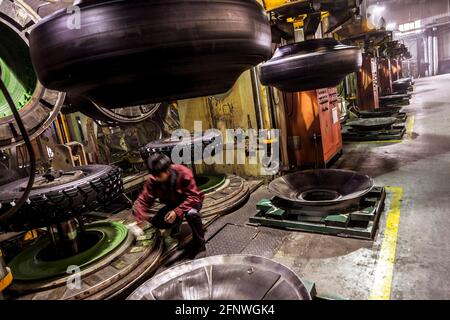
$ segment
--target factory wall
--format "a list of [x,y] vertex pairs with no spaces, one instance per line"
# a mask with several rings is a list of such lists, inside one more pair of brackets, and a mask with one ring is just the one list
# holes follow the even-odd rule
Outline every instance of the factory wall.
[[[450,11],[450,2],[447,0],[418,0],[412,1],[405,0],[401,1],[390,1],[385,6],[389,6],[389,10],[385,10],[383,13],[383,16],[387,23],[394,22],[398,25],[409,22],[413,22],[417,20],[421,20],[433,16],[442,14]],[[384,4],[381,1],[380,4]]]
[[444,26],[439,28],[438,34],[439,52],[439,73],[442,74],[446,73],[450,73],[450,26]]
[[[248,129],[257,129],[258,125],[255,107],[255,98],[252,85],[251,71],[245,71],[239,78],[233,87],[229,92],[220,95],[183,100],[178,101],[178,111],[182,128],[192,132],[195,128],[195,121],[201,121],[203,131],[212,128],[221,130],[225,144],[234,144],[233,137],[226,134],[226,130],[240,128],[245,131]],[[248,156],[245,164],[237,164],[235,160],[233,165],[220,164],[206,165],[197,165],[196,168],[199,172],[234,173],[243,176],[260,176],[260,164],[250,164]],[[262,119],[265,129],[271,129],[266,88],[258,83],[259,88],[262,113]],[[226,160],[225,153],[223,158]],[[235,157],[237,156],[237,152],[235,152]]]

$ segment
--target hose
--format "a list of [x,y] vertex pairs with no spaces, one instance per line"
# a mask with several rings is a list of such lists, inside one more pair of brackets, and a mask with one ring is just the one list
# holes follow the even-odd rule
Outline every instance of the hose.
[[23,123],[21,119],[18,111],[10,94],[9,93],[5,84],[1,78],[2,72],[0,67],[0,90],[3,94],[12,112],[16,122],[18,126],[29,154],[30,162],[30,174],[28,182],[26,188],[23,193],[21,197],[15,205],[5,213],[0,216],[0,223],[8,219],[18,211],[21,207],[27,200],[33,186],[35,178],[36,164],[35,154],[28,134]]

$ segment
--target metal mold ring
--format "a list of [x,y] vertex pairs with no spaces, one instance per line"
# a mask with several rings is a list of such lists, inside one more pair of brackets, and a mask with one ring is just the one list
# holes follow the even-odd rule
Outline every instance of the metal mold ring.
[[127,299],[132,300],[235,300],[312,300],[310,295],[301,279],[291,270],[278,262],[262,257],[250,255],[222,255],[213,256],[180,264],[165,271],[153,277],[133,292]]
[[[34,139],[50,126],[59,112],[64,100],[65,94],[45,88],[38,82],[35,82],[34,89],[29,92],[31,96],[24,100],[17,96],[15,101],[22,119],[31,139]],[[22,55],[25,56],[19,61],[22,65],[26,65],[28,52],[28,33],[30,28],[41,19],[30,7],[20,0],[6,0],[0,3],[0,26],[1,32],[7,33],[17,48],[23,47],[27,49]],[[20,134],[16,134],[19,130],[13,116],[5,112],[5,116],[0,116],[0,149],[4,149],[13,147],[23,144],[23,139]],[[18,57],[3,60],[3,70],[6,65],[12,67],[11,63]],[[32,78],[35,74],[26,74],[25,71],[21,74],[16,76]],[[34,73],[31,63],[29,59],[30,68],[21,68],[21,70],[29,70],[30,73]],[[2,79],[5,79],[6,74],[2,71]]]
[[331,169],[322,169],[320,170],[311,170],[298,172],[280,177],[276,179],[269,184],[269,191],[277,197],[297,206],[329,206],[347,202],[353,200],[358,199],[372,190],[374,183],[373,179],[368,176],[351,171]]

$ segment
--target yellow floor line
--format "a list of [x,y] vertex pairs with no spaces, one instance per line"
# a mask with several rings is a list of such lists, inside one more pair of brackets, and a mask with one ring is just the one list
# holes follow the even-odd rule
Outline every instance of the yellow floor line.
[[410,137],[411,137],[414,129],[415,117],[413,116],[409,116],[407,121],[406,128],[406,134]]
[[390,299],[393,274],[395,261],[398,235],[398,231],[400,219],[400,212],[401,200],[403,196],[403,188],[399,187],[387,187],[386,190],[392,194],[390,209],[387,215],[386,227],[382,244],[375,272],[375,278],[372,290],[369,299],[372,300],[388,300]]

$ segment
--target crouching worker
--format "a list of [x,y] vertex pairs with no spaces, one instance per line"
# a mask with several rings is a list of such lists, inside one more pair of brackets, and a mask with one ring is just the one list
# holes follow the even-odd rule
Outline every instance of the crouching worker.
[[[138,222],[149,221],[156,229],[164,229],[163,234],[166,243],[166,247],[172,247],[178,244],[178,238],[183,218],[187,221],[192,231],[193,245],[190,249],[190,256],[194,257],[199,252],[205,251],[204,231],[200,213],[204,196],[197,186],[192,171],[188,168],[182,165],[176,164],[171,164],[170,158],[163,154],[155,153],[150,156],[147,161],[147,165],[151,175],[145,184],[143,190],[134,204],[133,210],[133,214]],[[159,199],[160,203],[166,205],[151,218],[149,209],[153,206],[155,199]]]

